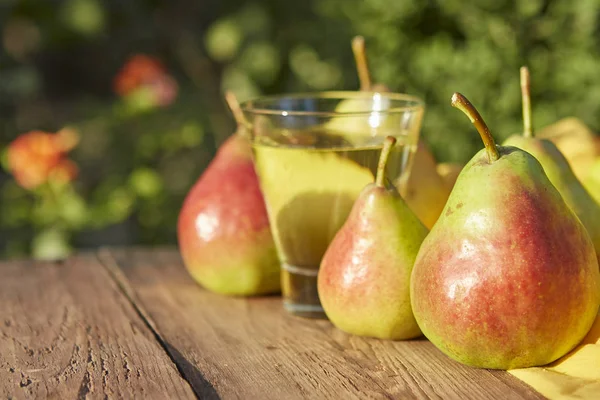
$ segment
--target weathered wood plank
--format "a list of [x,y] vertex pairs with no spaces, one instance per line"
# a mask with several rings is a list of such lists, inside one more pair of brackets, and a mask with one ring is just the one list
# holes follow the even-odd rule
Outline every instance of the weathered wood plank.
[[473,369],[460,365],[445,356],[426,340],[395,342],[361,338],[345,334],[335,329],[328,321],[304,319],[291,316],[283,311],[278,296],[247,299],[222,297],[201,289],[188,277],[175,251],[122,251],[104,251],[100,257],[123,285],[134,303],[140,308],[172,351],[178,351],[172,356],[176,362],[185,364],[184,375],[199,392],[209,382],[217,393],[224,398],[258,398],[262,399],[329,398],[359,399],[370,398],[499,399],[543,398],[528,386],[503,372]]
[[94,255],[81,255],[61,263],[24,261],[0,263],[0,397],[25,399],[42,398],[70,399],[75,398],[195,398],[192,389],[179,373],[175,365],[105,269]]

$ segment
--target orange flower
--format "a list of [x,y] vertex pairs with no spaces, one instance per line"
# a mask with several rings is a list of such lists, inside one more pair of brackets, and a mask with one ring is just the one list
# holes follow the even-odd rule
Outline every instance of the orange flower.
[[66,153],[78,143],[78,136],[76,132],[70,129],[63,129],[55,134],[39,131],[32,131],[21,135],[8,146],[8,165],[17,182],[24,188],[33,189],[51,179],[65,183],[74,179],[77,174],[77,165],[70,160],[66,158]]
[[177,95],[178,87],[177,83],[167,72],[164,66],[155,58],[143,54],[139,54],[131,57],[121,69],[115,78],[114,83],[114,90],[119,96],[124,97],[129,95],[140,89],[149,89],[154,101],[156,105],[165,106],[171,104]]

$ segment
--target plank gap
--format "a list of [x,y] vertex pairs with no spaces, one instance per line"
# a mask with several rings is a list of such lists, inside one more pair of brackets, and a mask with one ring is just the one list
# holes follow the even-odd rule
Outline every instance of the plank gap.
[[164,351],[173,362],[182,378],[188,382],[195,396],[199,399],[217,400],[221,398],[213,386],[195,366],[191,363],[172,345],[162,336],[155,322],[137,297],[126,276],[124,275],[109,248],[100,248],[97,253],[98,259],[122,293],[151,332]]

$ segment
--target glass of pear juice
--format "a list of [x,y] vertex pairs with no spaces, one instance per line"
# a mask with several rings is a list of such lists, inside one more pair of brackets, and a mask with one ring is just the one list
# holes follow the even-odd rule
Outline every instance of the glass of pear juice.
[[320,262],[329,244],[348,216],[355,200],[366,185],[373,182],[384,139],[389,135],[398,139],[387,164],[386,175],[390,183],[399,188],[406,182],[417,145],[425,105],[419,98],[403,94],[368,92],[322,92],[316,93],[264,97],[241,104],[244,117],[244,131],[251,141],[256,170],[266,203],[270,224],[282,269],[282,296],[285,309],[295,315],[316,318],[325,318],[317,292],[317,278]]

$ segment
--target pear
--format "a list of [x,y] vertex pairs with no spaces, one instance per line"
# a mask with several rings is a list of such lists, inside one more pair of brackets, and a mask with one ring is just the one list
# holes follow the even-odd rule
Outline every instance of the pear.
[[385,165],[395,139],[391,136],[386,139],[381,155],[375,182],[366,186],[357,199],[348,218],[329,246],[322,260],[318,276],[318,291],[321,302],[327,316],[336,327],[351,334],[397,340],[418,337],[421,333],[412,313],[409,295],[410,274],[419,248],[428,231],[408,207],[394,188],[387,189],[384,185]]
[[536,133],[536,137],[547,139],[553,142],[564,155],[578,179],[583,180],[587,177],[589,170],[597,157],[600,156],[600,139],[579,119],[572,117],[562,119],[551,125],[545,127]]
[[600,256],[600,205],[595,201],[582,184],[576,177],[567,161],[556,145],[548,140],[536,138],[533,134],[530,99],[530,83],[529,72],[526,67],[521,67],[521,82],[523,105],[524,135],[512,135],[505,141],[504,146],[514,146],[526,151],[532,155],[539,161],[550,181],[559,192],[569,207],[574,211],[588,231],[598,255]]
[[596,202],[600,203],[600,157],[595,160],[594,164],[590,168],[588,176],[584,181],[585,186]]
[[498,369],[508,369],[544,365],[564,355],[578,344],[590,329],[600,306],[600,272],[593,245],[585,228],[548,179],[540,163],[528,153],[515,147],[497,146],[482,118],[466,98],[455,92],[451,104],[466,114],[478,129],[486,148],[477,153],[464,168],[457,180],[443,213],[420,248],[411,277],[411,298],[414,315],[424,335],[443,352],[455,360],[474,367]]
[[215,157],[185,198],[178,220],[178,239],[180,251],[185,265],[190,274],[199,284],[214,292],[230,295],[256,295],[276,292],[280,291],[280,267],[268,220],[265,204],[254,168],[250,143],[243,135],[240,126],[242,122],[241,112],[233,94],[227,93],[227,99],[238,121],[238,131],[220,147]]
[[398,182],[395,183],[400,189],[400,193],[408,205],[420,219],[426,227],[430,229],[435,223],[439,217],[445,205],[451,190],[442,177],[438,174],[436,162],[434,157],[431,153],[424,141],[420,140],[416,151],[410,173],[405,184]]
[[439,175],[442,179],[447,190],[449,194],[450,193],[464,165],[457,163],[447,162],[437,164],[436,169]]

